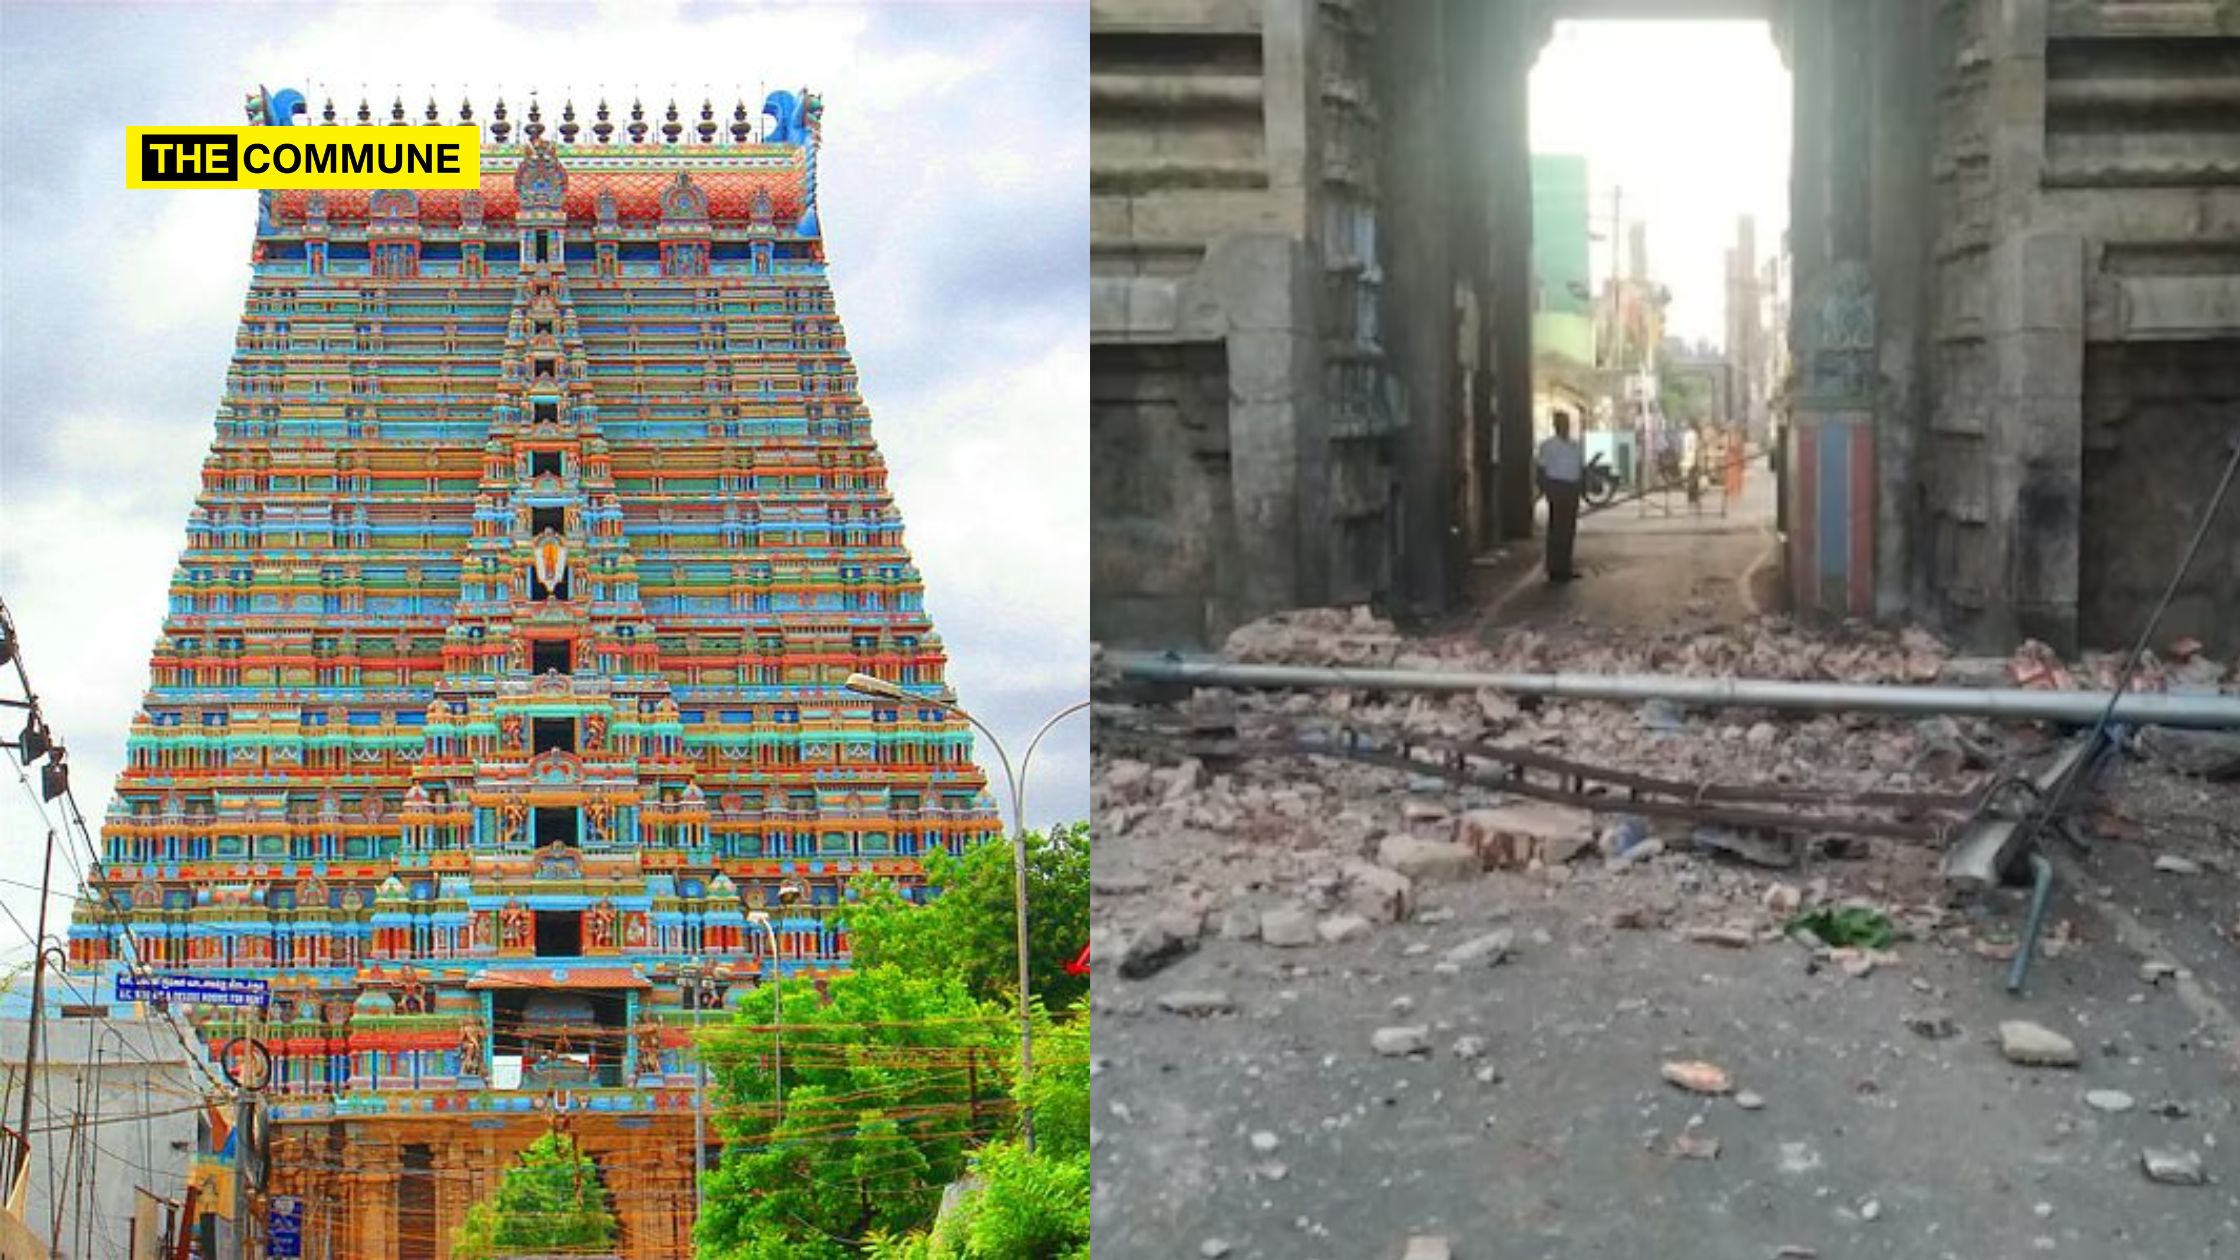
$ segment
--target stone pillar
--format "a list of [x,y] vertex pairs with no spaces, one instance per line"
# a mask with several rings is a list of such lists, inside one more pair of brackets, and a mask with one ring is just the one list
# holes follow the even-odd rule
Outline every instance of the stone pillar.
[[361,1137],[346,1147],[357,1167],[348,1175],[352,1206],[347,1254],[358,1256],[387,1256],[396,1254],[399,1244],[397,1215],[400,1162],[396,1146],[384,1140],[368,1141]]
[[1464,117],[1462,140],[1484,150],[1487,165],[1486,202],[1490,252],[1487,332],[1495,432],[1491,443],[1493,507],[1500,540],[1530,538],[1534,523],[1532,377],[1532,208],[1529,139],[1529,72],[1547,32],[1547,14],[1534,6],[1507,4],[1492,7],[1482,51],[1486,86],[1482,109]]
[[1458,401],[1453,262],[1450,253],[1450,174],[1455,162],[1446,62],[1449,11],[1444,4],[1416,4],[1387,8],[1381,19],[1378,67],[1385,112],[1382,183],[1387,219],[1383,237],[1387,347],[1392,375],[1401,387],[1403,498],[1397,586],[1404,611],[1424,616],[1444,610],[1468,564],[1464,533],[1450,514],[1457,448],[1456,426],[1468,421]]
[[1873,614],[1893,619],[1929,606],[1929,566],[1925,561],[1930,480],[1921,464],[1928,446],[1929,348],[1936,290],[1933,223],[1939,68],[1935,58],[1933,11],[1924,4],[1873,5],[1872,58],[1874,107],[1868,124],[1872,185],[1870,220],[1871,279],[1876,301],[1876,353],[1880,387],[1876,414]]
[[1792,186],[1795,307],[1791,330],[1797,378],[1785,484],[1789,593],[1796,609],[1834,616],[1869,615],[1874,604],[1876,415],[1880,391],[1876,296],[1871,259],[1870,209],[1876,190],[1867,121],[1875,106],[1869,39],[1872,17],[1869,7],[1836,0],[1794,0],[1792,42],[1796,102]]

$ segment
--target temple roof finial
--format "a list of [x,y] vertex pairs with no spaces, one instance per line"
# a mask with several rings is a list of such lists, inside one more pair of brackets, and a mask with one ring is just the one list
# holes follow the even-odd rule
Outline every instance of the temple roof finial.
[[699,142],[704,145],[714,144],[719,129],[714,117],[712,102],[704,97],[699,120],[696,129]]
[[534,141],[541,139],[546,129],[542,121],[540,105],[533,92],[524,133],[525,140]]
[[562,121],[558,129],[562,144],[572,145],[576,143],[580,129],[571,97],[564,101]]
[[602,145],[608,144],[614,129],[610,121],[610,113],[608,104],[602,96],[599,102],[596,113],[596,121],[591,130],[597,142]]
[[679,118],[678,107],[673,97],[667,104],[665,116],[661,129],[665,142],[671,145],[677,144],[683,128]]
[[508,119],[505,103],[501,95],[495,103],[491,128],[493,142],[502,145],[506,143],[513,127]]
[[425,124],[431,126],[440,125],[439,108],[432,91],[425,109]]
[[751,137],[752,125],[748,112],[743,100],[738,100],[735,104],[730,131],[733,142],[737,144],[746,144]]
[[325,98],[322,114],[323,122],[327,125],[335,125],[337,117],[337,111],[331,95]]
[[357,121],[359,125],[372,125],[373,119],[368,99],[362,95],[360,104],[357,113]]
[[406,125],[406,114],[400,92],[394,99],[391,116],[391,125]]
[[644,119],[644,113],[641,99],[634,98],[631,110],[630,121],[625,128],[632,144],[643,144],[648,127]]

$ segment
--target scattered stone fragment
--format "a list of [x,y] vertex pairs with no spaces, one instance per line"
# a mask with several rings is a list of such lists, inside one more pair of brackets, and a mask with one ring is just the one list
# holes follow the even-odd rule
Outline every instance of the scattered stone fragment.
[[1872,972],[1877,964],[1878,956],[1872,951],[1847,948],[1830,951],[1830,960],[1836,963],[1846,975],[1855,978],[1863,978]]
[[1906,1028],[1915,1030],[1915,1036],[1923,1036],[1933,1041],[1960,1035],[1960,1025],[1956,1025],[1950,1011],[1911,1011],[1906,1018]]
[[1403,994],[1393,998],[1388,1005],[1395,1014],[1404,1015],[1411,1013],[1416,1005],[1413,997]]
[[2001,1022],[1998,1027],[2001,1051],[2009,1061],[2026,1066],[2075,1067],[2080,1061],[2076,1046],[2069,1038],[2030,1021],[2013,1020]]
[[1715,1064],[1704,1061],[1668,1061],[1661,1066],[1661,1077],[1667,1082],[1690,1092],[1709,1095],[1724,1095],[1733,1091],[1733,1083],[1730,1074]]
[[1862,1203],[1859,1209],[1859,1214],[1863,1220],[1870,1222],[1878,1220],[1882,1214],[1882,1206],[1878,1200],[1870,1199]]
[[2167,979],[2176,978],[2180,969],[2172,963],[2151,960],[2141,964],[2139,971],[2141,981],[2150,984],[2158,984]]
[[1396,870],[1354,859],[1341,868],[1347,884],[1347,903],[1356,912],[1381,922],[1400,922],[1412,913],[1415,901],[1414,884],[1410,877]]
[[1753,749],[1770,749],[1778,738],[1778,730],[1771,722],[1761,721],[1749,727],[1744,740],[1747,746]]
[[1459,882],[1476,878],[1486,868],[1478,853],[1463,845],[1397,834],[1386,836],[1377,847],[1377,863],[1413,881],[1428,884]]
[[1231,1254],[1232,1248],[1231,1243],[1219,1238],[1208,1238],[1199,1245],[1199,1255],[1207,1260],[1218,1260]]
[[2164,854],[2157,857],[2152,865],[2159,872],[2182,875],[2198,875],[2202,869],[2199,863],[2187,858],[2171,854]]
[[1457,966],[1476,965],[1495,966],[1505,960],[1514,943],[1514,932],[1507,928],[1501,928],[1472,938],[1449,949],[1443,956],[1443,961]]
[[1754,1091],[1744,1090],[1737,1093],[1734,1097],[1735,1104],[1743,1110],[1754,1111],[1762,1109],[1765,1105],[1765,1099]]
[[1473,1060],[1483,1057],[1487,1050],[1486,1040],[1482,1037],[1474,1035],[1464,1035],[1456,1040],[1452,1049],[1453,1056],[1461,1060]]
[[1261,1154],[1271,1154],[1281,1146],[1280,1138],[1274,1133],[1269,1131],[1256,1131],[1249,1136],[1249,1143],[1253,1150]]
[[1747,928],[1728,926],[1697,926],[1686,929],[1684,936],[1690,941],[1730,948],[1747,948],[1755,942],[1755,934]]
[[1316,928],[1317,935],[1325,942],[1335,944],[1354,939],[1369,933],[1371,926],[1366,919],[1358,915],[1347,913],[1333,915],[1321,921]]
[[1672,1144],[1672,1154],[1677,1157],[1689,1159],[1716,1160],[1722,1146],[1717,1138],[1700,1136],[1692,1132],[1684,1132],[1676,1136]]
[[1426,1235],[1417,1235],[1409,1237],[1401,1260],[1452,1260],[1451,1248],[1446,1236]]
[[1159,1006],[1170,1013],[1198,1017],[1230,1012],[1235,1009],[1232,999],[1224,992],[1213,990],[1180,990],[1161,995],[1157,1000]]
[[1428,1025],[1405,1025],[1380,1028],[1372,1035],[1372,1047],[1377,1054],[1388,1057],[1397,1057],[1428,1053],[1430,1049],[1430,1031]]
[[1798,910],[1802,901],[1802,892],[1792,884],[1777,882],[1767,887],[1761,897],[1761,903],[1772,914],[1785,918]]
[[1458,821],[1456,843],[1476,855],[1482,869],[1521,869],[1536,861],[1548,866],[1564,864],[1594,843],[1592,815],[1577,809],[1540,802],[1521,802],[1465,812]]
[[1818,1260],[1820,1253],[1816,1248],[1801,1244],[1786,1244],[1779,1247],[1774,1254],[1775,1260]]
[[1156,916],[1123,947],[1119,967],[1120,975],[1137,980],[1148,978],[1197,948],[1203,920],[1196,914],[1181,911],[1167,911]]
[[1283,907],[1264,912],[1260,918],[1260,936],[1263,942],[1271,946],[1288,948],[1313,944],[1317,939],[1316,922],[1312,914],[1302,908]]
[[2111,1090],[2089,1090],[2084,1095],[2084,1100],[2088,1106],[2099,1111],[2111,1113],[2121,1113],[2131,1111],[2136,1102],[2131,1095],[2123,1091]]
[[1261,931],[1261,917],[1258,911],[1249,905],[1233,905],[1224,911],[1218,925],[1218,933],[1224,940],[1247,941],[1259,938]]
[[2142,1151],[2142,1166],[2149,1179],[2162,1184],[2197,1186],[2206,1184],[2206,1177],[2199,1151],[2162,1148],[2148,1148]]

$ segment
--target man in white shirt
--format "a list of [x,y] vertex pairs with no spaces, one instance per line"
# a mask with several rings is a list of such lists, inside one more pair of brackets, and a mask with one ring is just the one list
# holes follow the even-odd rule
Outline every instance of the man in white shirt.
[[1554,434],[1542,442],[1535,457],[1539,486],[1549,505],[1549,522],[1545,553],[1546,574],[1550,583],[1573,580],[1572,557],[1583,472],[1583,455],[1580,445],[1570,438],[1570,415],[1563,410],[1553,413]]

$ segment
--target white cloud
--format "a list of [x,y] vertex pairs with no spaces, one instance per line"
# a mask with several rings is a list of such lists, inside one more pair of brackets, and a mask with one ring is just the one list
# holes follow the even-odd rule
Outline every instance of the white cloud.
[[[603,90],[621,121],[635,92],[654,122],[673,91],[691,118],[706,93],[727,125],[733,100],[808,84],[828,106],[820,194],[838,301],[956,686],[1017,757],[1039,721],[1087,692],[1086,11],[1075,4],[699,6],[631,2],[582,7],[507,4],[14,10],[0,36],[0,135],[37,134],[74,160],[30,169],[12,155],[0,169],[10,228],[0,275],[0,589],[17,615],[49,716],[71,746],[75,785],[97,826],[146,674],[244,295],[253,206],[240,194],[122,192],[115,166],[120,129],[133,122],[235,122],[246,89],[301,86],[317,110],[330,84],[339,110],[353,114],[362,83],[381,117],[399,92],[416,118],[432,90],[447,116],[468,95],[483,118],[501,88],[517,121],[534,86],[551,125],[571,92],[584,125]],[[1077,717],[1038,752],[1029,799],[1037,823],[1088,814],[1085,728]],[[0,879],[36,881],[38,818],[11,782],[0,785]],[[57,84],[110,81],[132,66],[120,89],[50,109]],[[0,899],[28,920],[34,896],[0,884]]]

